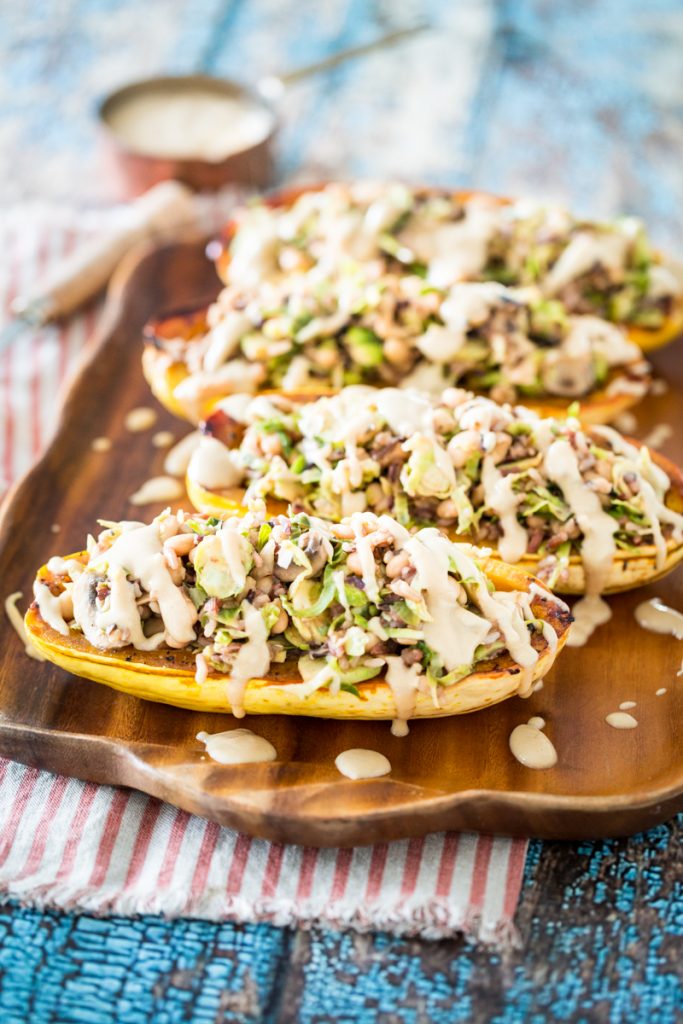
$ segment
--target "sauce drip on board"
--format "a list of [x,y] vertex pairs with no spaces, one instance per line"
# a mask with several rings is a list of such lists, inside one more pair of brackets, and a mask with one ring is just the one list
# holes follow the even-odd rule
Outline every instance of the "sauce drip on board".
[[157,418],[157,414],[154,409],[147,407],[138,407],[129,411],[124,420],[124,425],[127,430],[134,433],[141,432],[151,428],[156,422]]
[[154,447],[162,449],[170,447],[173,443],[175,439],[174,435],[169,431],[163,430],[155,433],[152,437],[152,443]]
[[12,626],[23,644],[26,655],[38,661],[45,661],[45,658],[32,644],[26,632],[23,619],[17,607],[17,602],[23,597],[23,593],[19,591],[11,594],[5,599],[4,605],[6,614]]
[[551,768],[557,763],[558,757],[556,749],[549,738],[542,731],[546,721],[540,717],[533,715],[526,724],[521,724],[514,728],[509,738],[509,746],[514,757],[526,767],[539,770]]
[[350,779],[355,780],[377,778],[391,773],[391,765],[388,759],[382,754],[376,751],[362,748],[352,748],[342,752],[335,758],[335,765],[340,773]]
[[170,476],[157,476],[149,479],[143,483],[139,489],[130,496],[129,500],[132,505],[141,506],[154,503],[175,501],[183,497],[184,489],[180,481]]
[[670,635],[679,640],[683,639],[683,614],[663,603],[659,598],[655,597],[638,605],[634,613],[637,623],[643,628],[653,632]]
[[93,439],[91,443],[91,450],[98,452],[107,452],[111,450],[113,444],[110,438],[104,436],[100,436]]
[[611,713],[606,716],[605,721],[613,728],[623,730],[633,729],[638,726],[638,722],[633,716],[626,712],[621,711]]
[[277,759],[277,751],[269,741],[247,729],[239,728],[215,734],[210,734],[203,731],[198,733],[196,738],[205,745],[206,752],[213,760],[223,764],[235,764],[269,762]]

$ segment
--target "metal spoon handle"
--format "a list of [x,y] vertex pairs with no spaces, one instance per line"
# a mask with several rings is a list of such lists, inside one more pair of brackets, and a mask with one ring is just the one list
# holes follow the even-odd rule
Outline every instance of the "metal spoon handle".
[[256,91],[270,100],[277,99],[283,92],[286,87],[299,81],[332,68],[348,60],[392,45],[429,27],[429,22],[420,21],[409,26],[393,31],[368,42],[336,52],[325,58],[276,75],[266,76],[256,83]]

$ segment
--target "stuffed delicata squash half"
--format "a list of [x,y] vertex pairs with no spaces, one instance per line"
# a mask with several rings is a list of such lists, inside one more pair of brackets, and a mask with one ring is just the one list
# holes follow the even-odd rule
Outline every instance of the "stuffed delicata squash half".
[[585,421],[607,422],[642,397],[646,371],[639,354],[676,336],[683,328],[683,286],[680,268],[652,252],[642,225],[632,218],[602,224],[579,219],[563,210],[473,193],[450,193],[391,184],[355,183],[290,193],[241,209],[228,227],[216,267],[226,286],[214,304],[184,322],[178,316],[150,322],[145,333],[144,372],[157,397],[174,412],[195,422],[207,414],[213,401],[229,393],[266,390],[326,392],[347,384],[396,385],[402,383],[435,389],[456,383],[503,400],[532,402],[548,414],[557,413],[572,399],[582,398]]
[[229,394],[271,391],[317,396],[351,384],[421,388],[436,392],[455,383],[502,401],[523,400],[545,415],[562,415],[570,401],[580,398],[585,422],[608,422],[637,402],[647,392],[650,371],[639,350],[620,327],[592,315],[569,315],[559,302],[546,300],[534,289],[513,289],[494,282],[462,282],[443,292],[428,286],[419,276],[388,274],[376,277],[371,268],[360,268],[321,283],[310,272],[262,282],[247,292],[229,287],[205,315],[201,312],[150,323],[146,329],[145,374],[156,396],[172,411],[194,422],[208,414],[217,400]]
[[521,199],[513,200],[479,192],[413,188],[401,183],[330,183],[316,188],[289,190],[238,210],[225,232],[223,248],[217,258],[217,271],[226,285],[276,277],[294,269],[335,268],[341,264],[379,262],[387,270],[416,274],[437,288],[448,289],[458,281],[496,281],[505,285],[536,286],[544,297],[561,301],[569,313],[599,316],[626,327],[632,339],[646,349],[660,347],[683,330],[683,275],[680,265],[652,248],[641,220],[629,216],[601,222],[579,217],[559,206]]
[[546,674],[565,641],[571,618],[567,607],[527,573],[489,560],[469,545],[454,544],[432,528],[413,535],[391,518],[363,512],[335,525],[302,514],[268,519],[254,514],[222,520],[167,511],[150,523],[109,524],[86,553],[51,561],[38,572],[26,624],[31,640],[47,658],[73,673],[144,698],[201,710],[312,715],[325,717],[406,719],[470,712],[515,694],[528,695],[534,682]]
[[533,572],[559,593],[598,595],[636,588],[668,573],[683,557],[683,473],[670,461],[603,425],[584,430],[576,419],[541,418],[526,408],[499,404],[461,390],[448,389],[438,398],[417,391],[353,387],[315,402],[299,403],[284,396],[234,396],[225,400],[203,427],[207,434],[191,457],[186,480],[190,500],[204,512],[224,513],[265,501],[271,512],[289,502],[295,509],[333,520],[363,509],[389,514],[410,530],[428,524],[493,550],[493,554]]

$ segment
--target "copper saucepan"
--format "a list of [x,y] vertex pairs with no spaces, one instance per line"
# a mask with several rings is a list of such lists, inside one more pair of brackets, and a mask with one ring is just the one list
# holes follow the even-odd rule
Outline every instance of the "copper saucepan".
[[[346,60],[392,44],[427,27],[425,23],[419,23],[383,36],[366,44],[342,51],[320,61],[283,74],[262,79],[252,88],[231,80],[202,75],[154,77],[133,82],[108,95],[99,105],[98,114],[107,170],[119,195],[123,198],[138,196],[159,182],[171,178],[184,183],[197,190],[214,191],[229,183],[238,183],[261,189],[271,183],[274,166],[273,143],[278,125],[277,103],[288,85],[330,68]],[[193,153],[181,145],[176,153],[169,144],[159,145],[159,134],[183,103],[186,118],[192,98],[217,112],[222,104],[226,113],[225,147],[213,146],[210,153]],[[237,112],[237,103],[250,119],[248,132],[231,142],[227,115],[230,108]],[[149,142],[144,139],[145,128],[138,129],[135,137],[121,127],[135,106],[139,112],[142,104],[146,105]]]

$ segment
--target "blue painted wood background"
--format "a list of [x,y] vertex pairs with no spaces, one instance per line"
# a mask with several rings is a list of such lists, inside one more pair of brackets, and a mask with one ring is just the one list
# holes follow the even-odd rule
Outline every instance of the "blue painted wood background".
[[[394,49],[346,65],[291,89],[283,103],[279,155],[279,179],[311,180],[326,175],[389,175],[559,198],[588,213],[634,212],[646,217],[656,238],[679,253],[683,182],[683,4],[669,0],[403,0],[146,0],[34,0],[29,4],[0,1],[0,206],[33,197],[92,203],[107,201],[107,183],[98,164],[93,115],[95,98],[130,78],[160,71],[204,71],[254,82],[264,74],[304,63],[419,18],[428,17],[434,29]],[[642,1021],[670,1023],[683,1012],[680,952],[683,941],[682,819],[629,840],[594,844],[532,844],[518,916],[519,948],[500,955],[456,940],[438,943],[227,924],[79,917],[12,907],[0,908],[0,1024],[172,1024],[186,1022],[432,1022]]]

